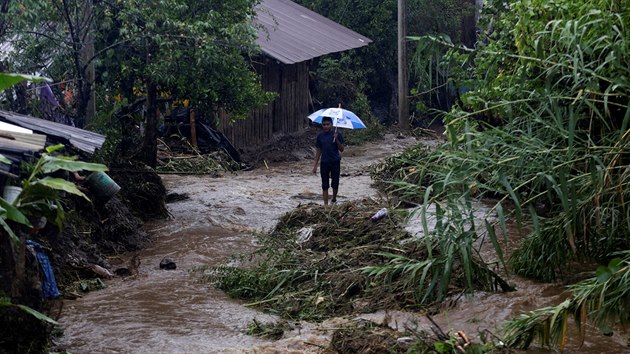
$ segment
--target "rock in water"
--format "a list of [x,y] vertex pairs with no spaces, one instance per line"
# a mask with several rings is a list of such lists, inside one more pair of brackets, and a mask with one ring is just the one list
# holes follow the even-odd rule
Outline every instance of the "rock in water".
[[176,263],[172,260],[168,258],[165,258],[161,260],[160,265],[160,269],[172,270],[176,269]]

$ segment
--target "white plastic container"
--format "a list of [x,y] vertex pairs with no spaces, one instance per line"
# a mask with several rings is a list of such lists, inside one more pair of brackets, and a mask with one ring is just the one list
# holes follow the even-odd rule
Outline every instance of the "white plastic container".
[[22,191],[22,188],[17,186],[5,186],[3,191],[3,195],[2,196],[8,203],[13,204],[19,195]]
[[388,209],[386,208],[382,208],[377,212],[370,218],[373,222],[377,221],[385,217],[388,213]]

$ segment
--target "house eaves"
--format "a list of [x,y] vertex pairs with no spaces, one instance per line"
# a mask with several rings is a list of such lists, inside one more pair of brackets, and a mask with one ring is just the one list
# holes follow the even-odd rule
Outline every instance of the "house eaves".
[[7,122],[25,128],[29,129],[37,133],[44,134],[70,144],[74,147],[82,151],[89,153],[93,153],[102,146],[105,141],[105,136],[100,134],[74,127],[42,119],[2,110],[0,110],[0,121]]
[[[7,150],[30,152],[36,152],[44,149],[46,142],[46,135],[41,134],[25,133],[0,129],[0,151]],[[0,123],[6,124],[8,123],[1,122]]]
[[258,31],[257,43],[261,48],[262,52],[275,59],[285,64],[292,64],[312,59],[324,55],[362,47],[372,42],[370,39],[355,32],[319,14],[288,0],[263,0],[256,8],[257,14],[254,21]]

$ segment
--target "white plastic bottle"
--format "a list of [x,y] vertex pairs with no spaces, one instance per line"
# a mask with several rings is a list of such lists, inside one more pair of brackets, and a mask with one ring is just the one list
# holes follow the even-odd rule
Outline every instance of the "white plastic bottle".
[[374,222],[381,219],[387,215],[388,213],[388,209],[386,208],[382,208],[373,215],[370,219]]

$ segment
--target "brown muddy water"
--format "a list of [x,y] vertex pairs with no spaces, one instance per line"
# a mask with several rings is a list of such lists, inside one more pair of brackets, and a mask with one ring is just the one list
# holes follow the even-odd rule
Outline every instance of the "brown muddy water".
[[[274,317],[247,307],[208,285],[199,282],[189,272],[197,267],[222,264],[233,254],[255,249],[253,233],[271,229],[279,217],[299,205],[312,202],[321,203],[319,177],[312,174],[312,155],[308,152],[300,162],[284,163],[219,177],[166,175],[162,177],[168,191],[188,195],[189,199],[169,204],[171,219],[145,225],[155,239],[151,245],[137,254],[141,263],[137,276],[104,280],[108,288],[89,293],[77,300],[66,300],[60,321],[64,335],[57,340],[57,347],[74,354],[85,353],[317,353],[328,345],[332,331],[349,319],[338,318],[319,324],[300,323],[281,340],[273,342],[244,334],[247,326],[253,319],[263,322],[275,321]],[[470,297],[458,299],[433,318],[445,330],[462,330],[472,336],[485,329],[498,334],[502,321],[520,312],[558,303],[564,298],[561,284],[542,284],[511,277],[518,290],[508,294],[478,293]],[[367,166],[418,142],[414,138],[399,139],[389,136],[384,141],[359,147],[349,146],[344,153],[339,201],[381,197],[372,187]],[[630,348],[624,346],[627,336],[604,337],[597,334],[597,329],[589,329],[589,338],[581,348],[575,331],[565,353],[617,353],[630,352]],[[401,330],[407,327],[429,330],[430,322],[420,314],[401,312],[383,312],[360,316]],[[159,270],[159,262],[168,257],[177,263],[177,270]],[[553,352],[533,349],[526,353],[546,353]],[[409,231],[418,233],[417,227],[410,222]]]

